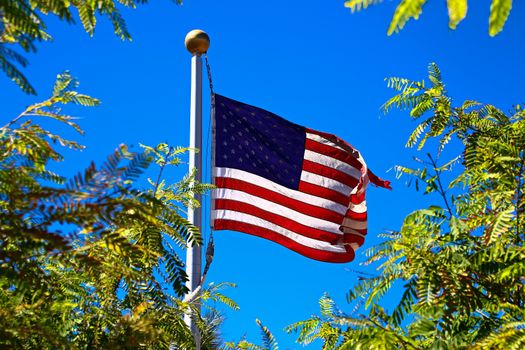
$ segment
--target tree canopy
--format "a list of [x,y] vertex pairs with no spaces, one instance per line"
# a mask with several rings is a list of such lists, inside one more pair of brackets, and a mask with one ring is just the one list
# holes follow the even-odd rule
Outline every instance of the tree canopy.
[[[200,232],[184,218],[184,207],[200,205],[193,198],[193,193],[203,193],[210,185],[195,183],[193,172],[178,182],[167,186],[161,175],[166,168],[180,164],[180,154],[187,150],[162,144],[155,147],[145,147],[141,152],[132,152],[124,145],[119,146],[100,167],[93,162],[88,168],[69,179],[52,170],[63,158],[59,150],[61,146],[79,151],[83,146],[48,130],[44,119],[50,119],[82,132],[74,117],[65,114],[61,109],[68,104],[96,106],[100,101],[77,91],[78,82],[67,72],[58,76],[50,98],[30,106],[0,129],[0,347],[18,349],[168,349],[175,344],[178,349],[192,349],[195,345],[190,331],[183,320],[184,315],[204,301],[222,302],[234,308],[236,304],[221,293],[225,284],[211,285],[197,298],[185,298],[187,277],[180,254],[189,246],[202,243]],[[198,325],[203,335],[203,349],[217,348],[217,313],[212,307],[207,318],[197,312]],[[150,180],[150,189],[143,189],[138,181],[143,173],[153,163],[159,167],[157,181]]]
[[[388,85],[398,93],[383,105],[385,111],[395,108],[408,110],[412,119],[420,121],[406,144],[423,152],[429,142],[438,148],[417,159],[418,168],[397,167],[398,175],[408,175],[417,189],[441,199],[441,204],[417,210],[406,217],[400,230],[383,233],[384,242],[367,250],[368,264],[378,264],[378,274],[360,276],[359,282],[347,295],[348,302],[355,304],[351,313],[342,312],[327,294],[320,299],[321,315],[291,325],[287,331],[299,333],[298,341],[306,345],[316,339],[322,339],[324,349],[522,349],[525,345],[524,229],[525,141],[525,111],[519,104],[506,114],[494,106],[471,101],[455,104],[453,98],[447,94],[439,69],[434,63],[429,68],[429,83],[401,78],[388,78]],[[461,152],[451,159],[441,160],[442,150],[451,141],[459,141]],[[380,303],[386,297],[399,299],[393,310],[386,310]]]

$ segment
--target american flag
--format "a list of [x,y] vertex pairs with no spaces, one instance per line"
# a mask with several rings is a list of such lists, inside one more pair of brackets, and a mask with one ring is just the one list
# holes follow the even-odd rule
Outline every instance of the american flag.
[[369,171],[360,153],[347,143],[334,135],[316,131],[293,123],[265,110],[215,94],[213,118],[213,155],[212,180],[216,187],[212,194],[212,229],[239,231],[271,240],[309,258],[329,262],[348,262],[354,260],[355,250],[363,244],[367,233],[367,214],[365,191],[369,181],[377,185],[389,188],[389,183],[378,178]]

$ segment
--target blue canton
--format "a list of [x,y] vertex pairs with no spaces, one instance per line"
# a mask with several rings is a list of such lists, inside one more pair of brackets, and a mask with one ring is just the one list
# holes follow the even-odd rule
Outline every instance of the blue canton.
[[304,127],[290,122],[268,111],[252,106],[215,94],[215,166],[239,169],[258,175],[279,184],[292,189],[298,189],[305,148],[306,132]]

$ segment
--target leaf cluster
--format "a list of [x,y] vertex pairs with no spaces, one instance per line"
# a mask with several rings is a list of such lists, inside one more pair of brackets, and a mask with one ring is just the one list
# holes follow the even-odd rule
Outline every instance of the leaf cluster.
[[[76,20],[80,21],[86,33],[93,37],[96,28],[97,20],[103,17],[111,22],[115,35],[124,40],[131,40],[131,36],[121,12],[121,8],[128,8],[135,9],[138,5],[147,3],[149,0],[0,0],[0,69],[25,92],[29,94],[36,94],[35,90],[23,73],[18,68],[28,66],[28,61],[17,49],[21,50],[27,53],[37,51],[36,43],[51,40],[52,36],[48,33],[45,20],[48,15],[54,15],[60,20],[73,25]],[[182,0],[175,0],[179,5]]]
[[260,329],[261,335],[261,346],[247,341],[244,336],[240,341],[236,342],[226,342],[222,349],[227,350],[277,350],[279,349],[277,341],[275,337],[271,331],[258,319],[256,319],[256,323]]
[[[420,168],[397,167],[400,174],[409,176],[422,186],[426,194],[434,194],[443,203],[415,211],[406,217],[400,230],[383,234],[384,242],[367,250],[367,264],[377,264],[377,275],[361,276],[359,282],[347,295],[348,302],[356,304],[351,314],[339,313],[326,296],[321,299],[321,314],[291,326],[288,331],[299,333],[298,341],[304,343],[321,338],[325,349],[521,349],[525,344],[524,320],[525,314],[525,249],[523,245],[525,237],[523,218],[525,177],[525,116],[522,106],[517,106],[507,113],[491,106],[467,100],[457,107],[446,91],[438,66],[430,64],[428,83],[398,78],[387,79],[388,85],[398,93],[383,105],[386,111],[394,107],[408,110],[418,123],[406,146],[422,148],[427,140],[435,139],[437,147],[434,155],[428,154],[428,160],[417,159]],[[438,166],[440,151],[454,138],[461,146],[461,154]],[[380,306],[385,298],[398,300],[392,311]],[[452,174],[452,181],[445,181],[445,173]],[[402,293],[397,297],[393,293],[401,287]]]
[[141,189],[138,182],[141,176],[152,163],[160,164],[160,175],[165,166],[180,163],[173,148],[163,144],[136,154],[121,144],[100,167],[93,163],[70,179],[52,171],[56,162],[64,160],[58,147],[67,147],[79,151],[83,146],[48,130],[40,123],[41,118],[54,120],[83,133],[73,117],[63,113],[63,105],[96,106],[100,101],[77,91],[78,83],[67,72],[58,76],[51,98],[32,105],[0,129],[0,347],[18,349],[168,349],[175,345],[178,349],[191,349],[195,347],[192,335],[182,318],[191,310],[196,315],[203,337],[205,349],[217,348],[216,325],[220,317],[202,317],[197,307],[208,300],[236,307],[235,303],[220,292],[224,285],[210,286],[195,300],[185,300],[187,275],[180,254],[189,246],[202,243],[200,231],[185,219],[183,203],[199,205],[189,199],[193,193],[206,191],[211,186],[195,183],[191,174],[177,184],[166,186],[161,179],[150,189]]
[[[412,19],[417,20],[422,13],[424,6],[429,0],[399,0],[388,28],[388,35],[398,32],[403,29],[406,23]],[[489,23],[488,27],[490,36],[494,36],[501,32],[510,14],[512,7],[512,0],[492,0],[490,8]],[[468,9],[468,0],[447,0],[446,5],[448,10],[449,26],[452,29],[456,29],[457,25],[466,17]],[[349,0],[345,2],[345,7],[350,8],[352,12],[355,12],[383,2],[382,0]]]

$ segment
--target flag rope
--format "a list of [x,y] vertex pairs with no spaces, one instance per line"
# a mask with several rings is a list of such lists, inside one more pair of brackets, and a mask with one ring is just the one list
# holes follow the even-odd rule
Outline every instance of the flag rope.
[[210,66],[207,54],[206,53],[202,56],[204,56],[205,62],[206,67],[210,90],[211,95],[213,95],[214,94],[212,77],[211,70],[211,66]]
[[[214,108],[214,98],[213,83],[210,64],[206,52],[202,55],[204,56],[210,91],[210,112],[208,121],[208,125],[206,141],[206,152],[211,151],[210,146],[210,136],[212,132],[212,119]],[[203,242],[206,247],[206,265],[204,275],[205,276],[213,259],[214,251],[213,234],[213,230],[210,229],[209,240],[207,238],[203,233]],[[205,181],[211,184],[211,157],[207,155],[204,165],[204,171]],[[204,220],[208,220],[208,224],[203,223],[202,227],[211,228],[210,220],[211,211],[209,215],[202,216]],[[208,213],[208,200],[205,195],[203,198],[203,203],[204,212]]]

